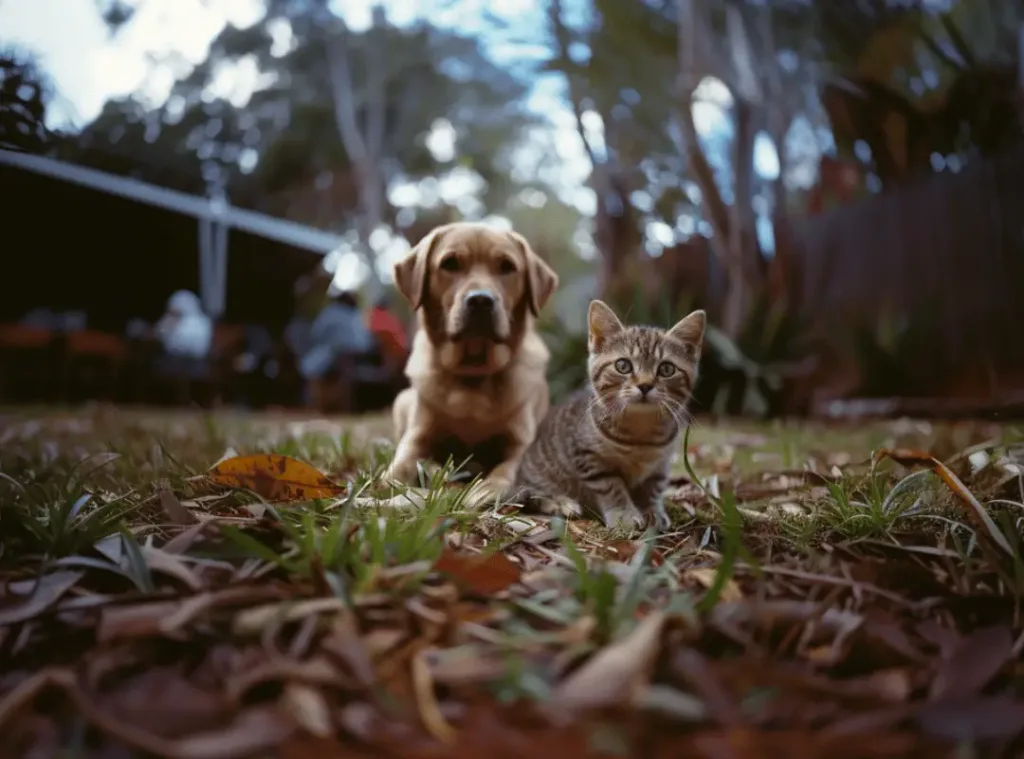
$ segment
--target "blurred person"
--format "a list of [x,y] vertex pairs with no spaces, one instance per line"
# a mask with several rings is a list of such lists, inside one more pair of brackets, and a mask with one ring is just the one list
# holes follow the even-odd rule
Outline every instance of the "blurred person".
[[391,308],[392,302],[389,295],[383,294],[369,311],[367,322],[370,331],[376,338],[381,356],[381,360],[383,365],[389,373],[401,371],[408,352],[408,336],[405,326]]
[[274,340],[269,330],[262,325],[250,324],[243,327],[242,351],[231,361],[234,374],[232,385],[232,400],[250,408],[263,408],[268,404],[273,392],[273,380],[277,377],[278,367],[275,356]]
[[195,378],[205,374],[212,344],[213,332],[213,321],[203,312],[199,297],[191,291],[179,290],[170,297],[164,314],[155,326],[154,333],[162,348],[163,354],[156,360],[159,373],[185,378]]
[[19,320],[19,324],[23,326],[56,331],[73,331],[84,330],[87,325],[87,317],[84,311],[73,311],[55,312],[48,308],[37,308],[31,310]]
[[330,275],[318,270],[309,275],[300,276],[295,282],[293,288],[293,295],[295,303],[293,316],[286,326],[284,333],[285,343],[297,359],[307,352],[310,346],[310,337],[313,321],[330,300],[328,292],[330,281]]
[[300,276],[293,285],[293,294],[295,301],[295,307],[293,315],[286,326],[284,332],[285,343],[296,357],[301,356],[308,348],[311,325],[316,314],[311,312],[308,295],[311,288],[310,278],[306,276]]
[[351,399],[354,386],[356,367],[360,360],[374,351],[376,344],[375,338],[362,319],[357,294],[345,290],[332,298],[317,314],[310,327],[306,350],[299,356],[298,365],[299,373],[307,383],[307,401],[323,411],[328,404],[328,393],[342,397],[342,405],[347,406]]

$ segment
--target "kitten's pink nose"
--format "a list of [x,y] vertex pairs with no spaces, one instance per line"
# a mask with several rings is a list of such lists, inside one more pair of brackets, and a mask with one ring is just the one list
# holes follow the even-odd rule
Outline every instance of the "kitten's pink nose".
[[640,383],[636,385],[640,391],[645,398],[651,390],[653,390],[654,386],[652,383]]

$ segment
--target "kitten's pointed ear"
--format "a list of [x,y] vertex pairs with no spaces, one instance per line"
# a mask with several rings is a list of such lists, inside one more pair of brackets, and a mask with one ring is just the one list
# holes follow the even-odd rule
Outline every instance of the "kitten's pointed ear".
[[394,264],[393,274],[396,288],[410,303],[414,311],[419,308],[422,304],[426,289],[429,257],[432,251],[448,229],[446,225],[434,229],[419,242],[405,258]]
[[704,310],[695,310],[673,326],[667,333],[670,338],[694,347],[695,358],[700,356],[706,324],[706,314]]
[[609,306],[600,300],[592,300],[588,310],[589,344],[591,351],[600,350],[609,338],[623,330],[623,325]]

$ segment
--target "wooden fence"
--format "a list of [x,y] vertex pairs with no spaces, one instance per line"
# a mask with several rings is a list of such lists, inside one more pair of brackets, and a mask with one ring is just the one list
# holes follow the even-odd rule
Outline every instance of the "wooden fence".
[[[933,355],[935,367],[955,367],[960,378],[951,384],[967,383],[977,394],[979,379],[991,391],[1008,386],[1023,386],[1024,372],[1024,146],[995,159],[975,162],[958,173],[944,171],[878,196],[869,197],[825,213],[777,227],[778,256],[796,282],[797,299],[804,314],[822,326],[875,322],[886,315],[916,327]],[[948,393],[957,389],[940,382]]]

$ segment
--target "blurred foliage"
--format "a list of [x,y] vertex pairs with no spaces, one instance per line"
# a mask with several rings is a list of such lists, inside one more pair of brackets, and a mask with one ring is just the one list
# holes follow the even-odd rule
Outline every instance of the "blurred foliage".
[[910,314],[901,314],[893,310],[881,314],[874,320],[855,322],[845,330],[844,345],[858,371],[859,379],[858,396],[868,398],[881,398],[927,396],[944,391],[942,384],[955,367],[945,366],[937,343],[936,315],[933,309]]
[[30,54],[15,49],[0,50],[0,148],[36,153],[41,152],[53,136],[45,123],[46,111],[53,94],[51,83]]
[[[326,41],[332,29],[322,22],[322,3],[317,0],[267,0],[264,19],[245,29],[229,25],[213,40],[207,58],[176,83],[167,102],[153,107],[133,97],[108,102],[100,115],[74,140],[60,146],[62,158],[194,193],[205,193],[208,186],[222,184],[234,204],[340,231],[349,228],[356,198],[350,164],[338,132],[331,93]],[[536,119],[521,106],[526,84],[483,54],[478,39],[421,23],[405,29],[389,25],[350,35],[356,98],[364,98],[365,72],[359,69],[360,51],[370,47],[387,48],[385,80],[387,103],[383,155],[393,177],[412,181],[441,175],[455,168],[472,169],[484,182],[483,204],[490,207],[505,205],[518,188],[509,178],[509,154]],[[218,83],[229,66],[256,64],[261,82],[247,102],[236,99]],[[426,146],[426,136],[439,120],[448,120],[457,131],[457,154],[437,159]],[[129,21],[135,7],[112,2],[102,9],[114,14],[114,29]],[[358,118],[365,119],[365,102],[357,106]],[[394,225],[396,209],[389,209],[386,219]],[[281,45],[288,29],[291,43]]]
[[[474,171],[483,181],[480,210],[440,196],[434,208],[386,208],[385,221],[409,235],[422,220],[494,213],[506,216],[556,268],[573,299],[540,320],[553,352],[551,371],[556,396],[580,384],[585,376],[586,335],[563,312],[587,306],[572,284],[593,276],[594,265],[579,256],[582,218],[574,203],[553,193],[565,143],[531,144],[541,156],[523,160],[524,135],[551,123],[524,104],[536,80],[558,78],[595,169],[589,179],[597,215],[590,230],[602,254],[617,256],[615,277],[600,280],[610,301],[632,320],[668,325],[692,302],[703,302],[719,322],[709,282],[692,283],[696,300],[662,286],[657,299],[642,296],[634,275],[643,269],[654,220],[672,228],[675,242],[707,220],[677,130],[678,27],[675,1],[545,0],[528,11],[535,23],[515,22],[473,33],[440,28],[426,20],[402,28],[386,25],[349,35],[358,120],[366,121],[366,50],[386,49],[384,162],[392,179],[423,180],[439,193],[438,178],[454,170]],[[1024,140],[1017,74],[1017,41],[1024,5],[997,0],[947,1],[732,0],[747,28],[758,71],[778,74],[785,97],[763,98],[754,109],[752,134],[768,133],[781,150],[783,171],[792,158],[787,139],[802,120],[813,163],[833,140],[836,165],[857,165],[861,189],[874,179],[884,192],[942,165],[935,155],[967,164]],[[156,105],[135,97],[109,101],[100,115],[75,138],[57,138],[44,128],[50,86],[31,61],[1,57],[4,96],[0,101],[0,139],[22,150],[53,150],[59,157],[195,194],[221,183],[234,204],[336,230],[349,229],[356,200],[352,167],[339,135],[326,49],[338,22],[325,23],[325,0],[264,0],[266,15],[250,28],[226,27],[213,42],[205,60],[178,79],[167,102]],[[731,341],[714,328],[708,330],[706,404],[772,414],[787,366],[816,351],[786,294],[771,299],[751,287],[749,315]],[[885,318],[856,326],[843,344],[865,376],[864,392],[885,394],[913,385],[911,365],[927,366],[924,327],[889,328]],[[736,198],[735,130],[727,107],[723,132],[702,142],[725,203],[752,203],[762,218],[803,212],[786,183],[754,175],[749,198]],[[725,3],[707,2],[709,47],[725,58],[730,54]],[[260,84],[248,101],[223,88],[223,72],[233,64],[257,68]],[[141,0],[95,0],[114,33],[130,24]],[[445,120],[457,131],[455,155],[437,157],[425,137]],[[482,36],[496,31],[507,34],[501,59],[487,51]],[[531,50],[516,63],[507,54],[516,42]]]
[[735,341],[711,325],[706,338],[708,349],[702,362],[702,381],[695,390],[695,402],[699,407],[733,415],[774,416],[783,412],[783,393],[785,380],[791,376],[795,367],[815,351],[816,347],[812,339],[812,323],[797,310],[793,303],[785,298],[773,298],[765,289],[756,296],[750,313]]
[[946,9],[922,1],[896,4],[874,0],[868,3],[819,3],[819,25],[832,60],[832,78],[822,83],[822,97],[839,152],[854,156],[858,141],[870,146],[869,164],[885,188],[933,169],[933,154],[958,156],[968,162],[972,156],[991,156],[1024,138],[1017,99],[1017,35],[1024,16],[1022,5],[991,0],[955,0]]
[[[737,342],[732,340],[720,329],[709,323],[706,329],[699,381],[694,394],[693,410],[763,417],[779,414],[782,388],[788,365],[805,357],[810,326],[785,302],[773,302],[765,295],[758,298],[750,319]],[[538,326],[552,354],[548,375],[553,398],[556,402],[587,383],[587,331],[573,328],[555,315],[540,319]],[[630,297],[624,296],[610,303],[624,323],[671,327],[693,309],[693,297],[685,293],[675,303],[665,291],[653,298],[636,285]]]

